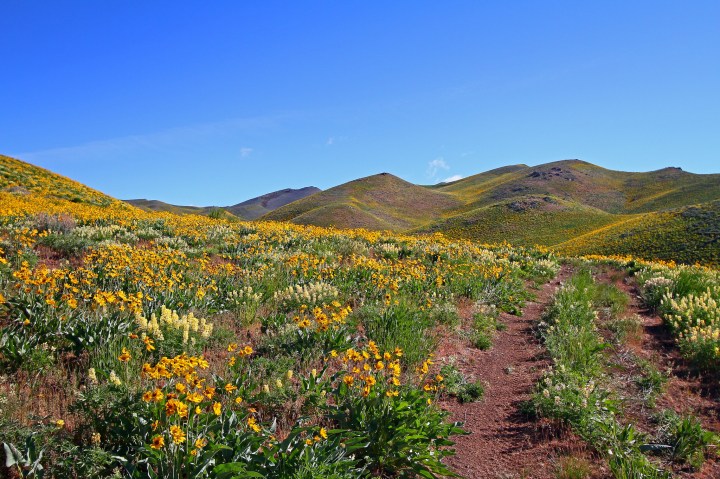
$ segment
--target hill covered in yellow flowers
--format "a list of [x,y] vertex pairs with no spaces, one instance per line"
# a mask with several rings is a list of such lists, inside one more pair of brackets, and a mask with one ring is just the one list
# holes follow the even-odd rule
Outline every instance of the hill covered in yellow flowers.
[[[397,233],[426,234],[441,233],[450,239],[466,239],[488,244],[506,242],[523,246],[542,245],[568,255],[601,254],[629,254],[645,258],[720,265],[720,174],[698,175],[671,168],[641,173],[612,171],[578,160],[567,160],[537,166],[513,165],[493,170],[450,183],[431,186],[416,185],[386,173],[359,179],[322,191],[308,191],[306,196],[273,209],[259,219],[325,227],[392,231]],[[72,213],[76,217],[110,216],[114,218],[162,217],[173,218],[178,214],[208,214],[204,209],[162,212],[143,211],[72,180],[13,158],[0,155],[0,212],[6,215],[17,209],[55,214]],[[229,212],[214,216],[236,220]]]

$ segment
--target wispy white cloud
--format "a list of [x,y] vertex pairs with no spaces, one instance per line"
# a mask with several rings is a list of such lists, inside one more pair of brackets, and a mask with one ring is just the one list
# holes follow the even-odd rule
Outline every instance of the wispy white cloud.
[[[32,163],[40,163],[46,160],[81,161],[100,161],[111,158],[116,158],[118,154],[129,155],[141,151],[152,151],[160,153],[168,153],[196,142],[218,137],[235,135],[245,132],[251,132],[272,127],[289,116],[287,115],[278,115],[250,118],[243,118],[172,128],[135,135],[91,141],[77,145],[59,147],[42,150],[17,153],[16,156]],[[252,149],[242,148],[240,154],[245,157],[251,153]]]
[[450,168],[446,161],[445,161],[443,157],[438,157],[427,163],[428,165],[426,172],[427,176],[432,179],[436,179],[440,170],[449,170]]
[[249,157],[252,153],[253,152],[253,148],[247,147],[242,147],[240,150],[240,156],[243,158]]
[[448,183],[452,182],[457,181],[464,178],[464,176],[457,174],[452,176],[451,176],[441,181],[443,183]]
[[333,135],[335,136],[330,136],[326,139],[325,144],[325,145],[329,147],[330,146],[338,145],[345,142],[349,139],[349,137],[344,135]]

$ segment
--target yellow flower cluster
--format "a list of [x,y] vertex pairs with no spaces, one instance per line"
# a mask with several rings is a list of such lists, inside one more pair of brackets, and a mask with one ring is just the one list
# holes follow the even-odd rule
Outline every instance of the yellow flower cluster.
[[331,304],[314,307],[310,312],[305,304],[301,306],[300,313],[292,318],[299,329],[305,329],[323,332],[332,328],[337,329],[339,324],[344,324],[346,317],[352,312],[352,308],[349,306],[342,307],[339,302],[333,301]]
[[144,364],[142,370],[142,377],[155,380],[166,379],[170,379],[178,377],[184,377],[186,381],[195,383],[197,376],[197,369],[207,369],[210,363],[202,357],[190,356],[182,354],[172,358],[163,357],[153,366],[148,363]]
[[358,350],[351,348],[345,351],[343,355],[339,357],[345,371],[342,380],[347,387],[360,387],[363,398],[369,396],[378,383],[383,385],[384,394],[388,397],[394,397],[398,395],[398,388],[401,384],[401,373],[400,358],[403,354],[402,350],[397,348],[392,352],[381,352],[374,341],[369,341],[365,348]]

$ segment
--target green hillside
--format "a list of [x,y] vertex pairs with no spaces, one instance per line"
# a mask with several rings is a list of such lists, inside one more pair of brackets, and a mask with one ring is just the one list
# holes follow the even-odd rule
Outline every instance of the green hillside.
[[[557,246],[572,253],[632,254],[648,258],[675,259],[683,262],[716,258],[718,246],[713,236],[720,225],[714,212],[720,199],[720,174],[702,175],[685,172],[678,168],[666,168],[649,172],[625,172],[609,170],[580,160],[566,160],[536,166],[512,165],[492,170],[449,183],[430,186],[417,186],[387,174],[372,176],[347,183],[287,205],[265,215],[263,219],[289,221],[299,224],[423,233],[440,232],[451,238],[473,240],[484,243],[510,242],[519,245]],[[638,242],[632,244],[625,239],[631,236],[639,237]],[[672,242],[683,242],[678,249]]]
[[[569,255],[598,254],[634,255],[642,258],[720,264],[720,174],[699,175],[672,168],[637,173],[608,170],[579,160],[566,160],[536,166],[512,165],[492,170],[450,183],[430,186],[418,186],[386,173],[354,180],[324,191],[313,187],[280,190],[228,207],[198,207],[173,205],[154,200],[131,200],[127,202],[147,211],[160,211],[178,214],[221,215],[228,219],[289,221],[298,224],[348,229],[359,228],[409,233],[442,233],[452,239],[468,239],[483,243],[509,242],[518,245],[543,245]],[[37,202],[39,197],[80,205],[129,208],[126,204],[81,184],[43,169],[6,156],[0,156],[0,192],[8,203],[24,196],[24,202]]]
[[580,160],[565,160],[532,167],[519,165],[503,168],[467,178],[441,187],[436,190],[454,194],[466,201],[468,210],[527,195],[553,196],[564,200],[573,201],[611,213],[619,214],[655,211],[720,199],[720,175],[699,175],[685,172],[677,168],[667,168],[650,172],[637,173],[608,170]]
[[441,232],[451,238],[473,239],[482,243],[494,243],[509,241],[514,244],[531,246],[536,244],[549,246],[564,242],[578,236],[616,222],[626,216],[614,215],[595,208],[549,196],[532,196],[524,196],[475,209],[435,222],[430,226],[416,231],[422,233]]
[[681,207],[691,204],[705,203],[720,199],[720,174],[699,175],[685,172],[677,168],[666,168],[661,170],[645,173],[631,173],[624,182],[623,186],[627,199],[625,212],[648,212]]
[[438,218],[444,213],[462,207],[462,201],[452,195],[410,183],[388,173],[382,173],[346,183],[310,196],[282,207],[262,217],[267,220],[290,221],[305,224],[315,224],[324,226],[353,227],[366,227],[376,229],[406,230],[420,226]]
[[557,246],[557,250],[568,255],[591,254],[611,255],[616,254],[632,255],[642,258],[649,258],[688,263],[698,262],[709,265],[720,266],[720,200],[667,211],[643,214],[578,237]]

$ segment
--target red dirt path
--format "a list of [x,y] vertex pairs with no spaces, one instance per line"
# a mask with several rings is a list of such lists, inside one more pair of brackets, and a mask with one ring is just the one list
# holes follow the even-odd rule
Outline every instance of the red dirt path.
[[455,438],[457,455],[447,460],[451,469],[469,479],[481,478],[500,479],[522,478],[547,479],[554,477],[555,461],[559,450],[565,453],[583,451],[584,445],[573,441],[567,433],[563,438],[554,438],[544,423],[528,419],[518,411],[518,405],[529,398],[532,390],[547,363],[543,356],[543,349],[533,335],[532,327],[538,321],[556,289],[571,273],[570,268],[563,268],[558,277],[536,291],[537,299],[526,304],[521,317],[503,313],[500,318],[508,328],[495,336],[492,348],[482,352],[467,344],[459,344],[457,339],[446,338],[439,348],[438,357],[455,357],[457,367],[467,376],[479,379],[485,383],[485,397],[481,402],[462,404],[449,400],[441,405],[452,413],[452,420],[464,422],[464,428],[471,434]]

